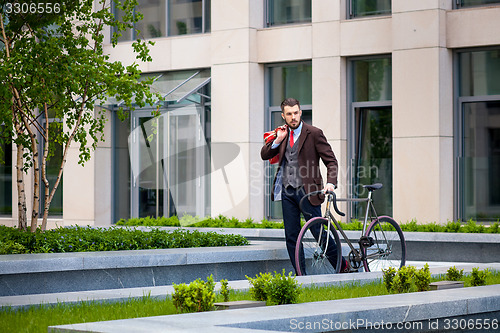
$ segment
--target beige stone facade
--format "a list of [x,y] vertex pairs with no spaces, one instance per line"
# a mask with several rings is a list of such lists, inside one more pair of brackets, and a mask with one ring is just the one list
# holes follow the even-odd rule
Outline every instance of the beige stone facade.
[[[239,145],[244,166],[235,189],[245,194],[231,209],[218,210],[218,201],[226,184],[217,182],[214,175],[211,184],[211,213],[257,220],[266,217],[266,207],[264,171],[267,162],[261,162],[259,153],[262,142],[262,133],[268,129],[266,112],[265,71],[268,64],[310,61],[312,65],[312,88],[313,124],[323,129],[339,160],[340,167],[339,192],[341,196],[348,195],[347,177],[349,136],[348,119],[349,109],[348,62],[352,57],[390,55],[392,62],[393,216],[402,223],[414,219],[420,222],[444,222],[457,218],[456,197],[454,118],[456,106],[454,53],[456,49],[478,47],[500,47],[500,4],[474,8],[454,9],[452,0],[392,0],[392,15],[347,19],[346,0],[312,0],[312,22],[268,27],[264,24],[265,2],[252,0],[211,0],[211,33],[158,38],[151,50],[153,62],[140,65],[143,72],[163,72],[205,68],[211,70],[211,142],[233,142]],[[64,174],[64,196],[63,217],[57,220],[59,225],[84,224],[107,225],[112,223],[113,198],[111,161],[112,155],[111,139],[100,144],[92,159],[83,168],[77,165],[74,156],[70,156]],[[132,63],[130,43],[122,42],[114,49],[109,47],[110,59]],[[14,212],[13,219],[1,218],[2,223],[11,225],[16,218]]]

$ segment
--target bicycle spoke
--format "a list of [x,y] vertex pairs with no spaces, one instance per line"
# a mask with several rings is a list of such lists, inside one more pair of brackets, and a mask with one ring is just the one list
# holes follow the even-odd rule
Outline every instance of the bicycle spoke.
[[365,270],[370,271],[379,271],[389,267],[393,267],[397,269],[405,265],[406,246],[402,232],[399,226],[392,218],[386,217],[381,217],[378,219],[373,221],[370,225],[367,230],[366,236],[371,238],[373,241],[373,245],[364,249],[365,259]]
[[[333,226],[328,227],[328,220],[319,216],[308,221],[301,231],[298,238],[296,249],[296,266],[299,275],[326,274],[331,274],[336,273],[336,268],[340,260],[339,255],[339,251],[335,251],[340,243],[336,230]],[[303,252],[303,258],[301,256]]]

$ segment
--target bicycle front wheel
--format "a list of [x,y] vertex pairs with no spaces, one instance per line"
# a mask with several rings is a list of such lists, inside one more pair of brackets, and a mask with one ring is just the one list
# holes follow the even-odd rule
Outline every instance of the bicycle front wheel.
[[297,241],[295,252],[295,260],[297,275],[330,274],[334,274],[340,269],[342,260],[341,243],[337,232],[332,222],[325,218],[321,217],[316,217],[309,220],[300,231]]
[[405,265],[406,251],[406,246],[403,233],[398,223],[388,216],[382,216],[372,221],[365,233],[367,245],[363,247],[364,258],[365,256],[364,265],[365,271],[380,271],[389,267],[398,269]]

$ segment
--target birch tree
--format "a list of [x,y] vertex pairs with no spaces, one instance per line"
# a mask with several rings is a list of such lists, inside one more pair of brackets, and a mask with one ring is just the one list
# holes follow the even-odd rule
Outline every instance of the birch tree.
[[[44,198],[41,213],[41,229],[45,231],[51,202],[61,181],[70,145],[79,147],[79,164],[84,165],[89,159],[98,142],[103,139],[105,116],[103,109],[98,107],[112,97],[122,101],[122,107],[129,111],[146,104],[153,104],[158,96],[152,94],[150,88],[151,80],[140,80],[139,62],[151,61],[148,48],[153,43],[136,40],[131,46],[136,56],[136,63],[126,66],[119,62],[111,62],[103,49],[107,29],[111,28],[111,46],[116,47],[121,32],[134,27],[134,23],[141,19],[142,15],[134,11],[137,0],[88,0],[40,1],[0,0],[1,10],[0,25],[0,139],[7,143],[10,139],[17,147],[16,167],[18,198],[19,228],[28,230],[28,214],[31,216],[30,231],[36,231],[39,221],[40,194]],[[54,153],[54,145],[62,146],[62,158],[55,181],[50,185],[47,175],[47,163]],[[32,211],[27,213],[24,176],[28,170],[32,170],[33,182],[31,191]],[[113,3],[122,12],[119,19],[113,15]]]

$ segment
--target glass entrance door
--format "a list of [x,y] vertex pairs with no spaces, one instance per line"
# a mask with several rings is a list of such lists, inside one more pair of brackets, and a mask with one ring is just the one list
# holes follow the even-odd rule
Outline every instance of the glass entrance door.
[[[387,215],[392,215],[392,106],[380,106],[376,107],[368,106],[364,107],[354,106],[354,132],[353,149],[354,155],[352,169],[352,197],[366,197],[368,193],[362,186],[380,182],[383,184],[383,188],[374,192],[375,206],[377,213]],[[365,204],[353,203],[351,218],[363,219],[365,210]]]
[[131,210],[133,217],[185,215],[200,216],[205,216],[205,174],[208,152],[202,126],[202,115],[200,107],[190,105],[162,113],[158,118],[152,118],[150,111],[141,111],[134,114],[132,121],[133,130],[129,138],[131,150],[130,154],[132,171]]
[[500,217],[500,101],[496,100],[485,101],[463,102],[462,107],[461,161],[460,184],[460,205],[461,209],[460,216],[463,220],[490,221],[497,221]]

